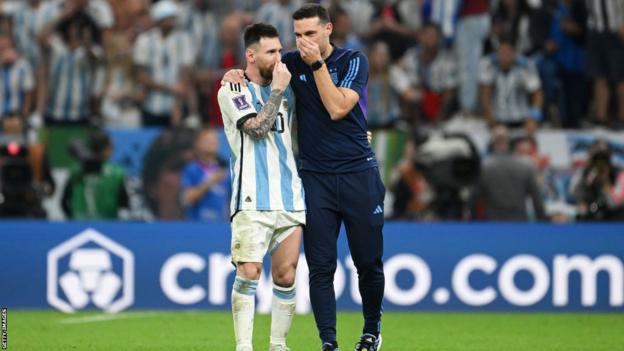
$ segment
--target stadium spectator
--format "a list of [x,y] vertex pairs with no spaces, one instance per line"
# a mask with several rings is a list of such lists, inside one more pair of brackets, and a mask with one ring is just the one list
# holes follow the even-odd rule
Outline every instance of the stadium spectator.
[[52,1],[45,1],[42,5],[40,11],[41,20],[46,24],[56,20],[65,13],[69,11],[74,13],[83,12],[87,14],[95,23],[102,33],[106,33],[112,28],[115,23],[115,19],[110,5],[107,0],[56,0]]
[[175,2],[168,0],[162,0],[152,6],[151,16],[155,24],[154,28],[139,35],[134,47],[133,59],[138,71],[138,81],[143,86],[145,95],[142,116],[144,126],[165,126],[178,127],[182,124],[184,104],[189,96],[191,67],[194,61],[194,54],[189,34],[176,28],[176,18],[178,14],[178,8]]
[[481,104],[486,120],[489,124],[502,123],[510,127],[518,127],[529,123],[534,123],[542,119],[542,111],[543,97],[540,89],[541,85],[537,71],[532,63],[524,57],[516,54],[515,48],[509,40],[505,39],[501,41],[498,51],[482,59],[479,70],[479,81],[481,85]]
[[564,128],[578,128],[587,108],[588,84],[585,74],[585,26],[587,14],[584,0],[560,0],[553,17],[548,40],[545,45],[545,57],[539,65],[540,72],[542,79],[546,107],[556,104],[558,108],[559,117]]
[[122,216],[121,211],[129,207],[129,201],[125,186],[125,175],[123,169],[109,161],[113,151],[113,142],[105,132],[95,131],[90,137],[86,152],[90,156],[85,159],[80,159],[78,165],[73,166],[70,170],[70,176],[62,195],[62,207],[67,217],[74,219],[116,219]]
[[458,65],[460,74],[459,93],[459,100],[462,113],[469,115],[473,115],[477,107],[478,91],[479,79],[478,81],[479,61],[483,52],[483,43],[489,32],[490,28],[490,18],[488,14],[488,0],[464,0],[460,6],[455,41],[455,49],[458,56]]
[[335,45],[352,50],[362,50],[363,45],[358,36],[353,33],[351,26],[351,21],[352,21],[347,12],[339,3],[334,3],[328,10],[334,25],[333,27],[333,31],[330,38]]
[[[233,68],[239,68],[245,62],[244,47],[241,43],[240,38],[241,36],[242,24],[240,16],[234,15],[228,15],[221,23],[219,35],[219,41],[216,50],[212,51],[212,55],[209,61],[215,77],[222,77],[226,70]],[[213,84],[208,105],[208,124],[212,126],[223,126],[221,112],[218,106],[217,94],[221,84],[219,79],[216,79]]]
[[612,164],[612,158],[613,150],[605,140],[599,140],[591,146],[589,153],[587,165],[573,176],[570,185],[572,196],[577,201],[578,209],[578,219],[589,221],[603,221],[624,220],[624,173]]
[[367,113],[368,126],[370,129],[391,128],[401,118],[401,112],[399,104],[399,97],[397,92],[392,86],[391,68],[390,55],[388,45],[384,42],[379,41],[372,45],[368,55],[370,71],[369,82],[367,90],[369,102]]
[[490,159],[484,161],[479,181],[475,191],[472,208],[476,210],[478,202],[483,201],[485,210],[484,219],[491,221],[525,221],[529,219],[527,211],[527,198],[531,199],[536,219],[541,221],[546,219],[543,202],[537,182],[537,173],[534,165],[529,161],[510,152],[510,141],[507,128],[503,126],[496,126],[491,133],[493,141],[492,148],[493,153]]
[[404,101],[411,102],[417,102],[419,114],[426,120],[433,121],[439,121],[451,115],[455,99],[455,95],[458,82],[458,73],[455,59],[452,54],[446,51],[443,46],[440,28],[436,25],[431,23],[426,25],[421,29],[419,39],[420,45],[409,49],[394,68],[391,80],[395,89],[400,92]]
[[531,56],[543,48],[543,44],[547,38],[550,28],[552,16],[557,0],[542,0],[538,1],[528,0],[501,0],[494,7],[492,16],[493,22],[492,26],[491,41],[493,47],[497,47],[499,38],[509,37],[516,45],[517,52],[527,56]]
[[229,217],[227,208],[229,204],[229,182],[223,161],[219,160],[218,155],[219,145],[218,134],[215,129],[205,129],[200,131],[196,139],[194,148],[195,154],[195,159],[188,163],[182,172],[181,179],[181,186],[182,204],[185,208],[187,219],[198,221],[227,221]]
[[301,1],[283,0],[271,0],[264,3],[257,11],[255,18],[255,22],[267,23],[272,25],[277,29],[280,34],[280,42],[282,43],[284,51],[288,51],[295,47],[295,37],[293,31],[292,32],[293,23],[291,15],[300,5]]
[[610,92],[609,84],[614,82],[616,91],[614,96],[618,106],[618,119],[615,123],[617,127],[624,127],[624,6],[624,2],[619,0],[588,1],[588,26],[589,30],[587,39],[588,61],[589,72],[594,81],[594,103],[595,109],[594,114],[595,122],[604,125],[608,124]]
[[192,79],[193,89],[189,97],[189,114],[202,119],[205,121],[209,119],[208,115],[211,89],[216,81],[221,78],[221,73],[217,68],[216,57],[215,53],[219,51],[219,23],[214,11],[214,5],[210,5],[207,0],[193,0],[188,2],[179,3],[181,7],[178,23],[180,28],[186,31],[191,35],[192,43],[195,53],[193,72]]
[[21,116],[28,116],[32,109],[34,101],[35,78],[32,67],[27,60],[21,57],[13,44],[13,39],[6,35],[0,35],[0,63],[1,65],[0,78],[1,83],[0,88],[0,115],[4,115],[11,112],[18,111]]
[[416,43],[417,31],[405,24],[411,21],[415,14],[402,12],[403,7],[400,5],[406,0],[397,1],[383,0],[381,1],[372,1],[373,9],[372,16],[367,31],[362,35],[365,40],[374,41],[383,41],[387,43],[389,47],[391,57],[393,61],[399,58],[408,48]]
[[38,38],[44,51],[44,64],[47,68],[46,82],[38,82],[47,86],[45,118],[46,124],[87,124],[97,110],[97,88],[95,84],[95,75],[100,63],[102,55],[101,48],[95,44],[95,40],[99,32],[92,18],[73,2],[69,2],[62,9],[62,13],[51,22],[46,25]]
[[33,68],[38,66],[40,59],[40,51],[37,36],[43,26],[39,12],[42,2],[41,0],[27,0],[23,1],[7,1],[1,2],[0,13],[11,16],[12,20],[12,33],[16,48],[30,64]]
[[138,127],[141,123],[141,112],[139,107],[143,97],[142,91],[138,87],[136,72],[133,65],[132,58],[132,46],[129,33],[120,31],[117,31],[111,34],[108,45],[106,65],[103,79],[102,100],[100,112],[105,127]]

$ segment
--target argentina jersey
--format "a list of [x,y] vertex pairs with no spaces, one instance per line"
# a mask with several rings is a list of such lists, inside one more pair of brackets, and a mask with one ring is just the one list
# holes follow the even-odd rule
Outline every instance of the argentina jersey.
[[224,127],[231,150],[230,169],[232,176],[232,187],[231,210],[232,217],[240,210],[275,211],[304,211],[305,207],[303,186],[299,177],[292,149],[291,134],[291,125],[294,114],[295,103],[293,91],[288,88],[279,107],[277,119],[271,130],[264,139],[256,140],[238,128],[247,118],[254,117],[260,112],[264,104],[270,98],[271,86],[264,86],[248,81],[246,87],[236,84],[227,84],[221,87],[218,94],[219,105],[223,116]]

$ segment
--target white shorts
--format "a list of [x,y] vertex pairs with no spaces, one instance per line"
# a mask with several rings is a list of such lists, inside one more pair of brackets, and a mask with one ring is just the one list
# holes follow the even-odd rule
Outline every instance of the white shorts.
[[271,254],[276,250],[280,243],[293,233],[296,228],[305,224],[306,215],[304,211],[259,211],[245,210],[237,213],[231,223],[232,233],[231,247],[232,261],[235,265],[239,262],[263,262],[263,259],[267,252]]

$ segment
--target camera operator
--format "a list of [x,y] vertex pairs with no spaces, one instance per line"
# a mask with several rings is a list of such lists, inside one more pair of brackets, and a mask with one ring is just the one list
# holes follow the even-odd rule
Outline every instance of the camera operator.
[[571,183],[572,195],[577,200],[579,208],[578,219],[590,221],[595,220],[620,220],[624,219],[624,196],[622,195],[624,187],[624,172],[620,172],[611,162],[612,154],[612,150],[608,143],[603,140],[599,140],[591,146],[589,153],[588,162],[587,166],[574,176]]
[[51,195],[54,191],[55,186],[51,174],[48,160],[44,145],[40,144],[26,132],[23,119],[16,111],[1,116],[0,151],[0,217],[25,218],[45,218],[46,214],[41,205],[41,197]]
[[90,136],[88,146],[77,139],[71,142],[69,148],[70,153],[80,162],[78,166],[71,167],[70,177],[64,190],[62,200],[62,206],[68,218],[77,219],[117,219],[120,214],[120,210],[128,208],[129,201],[125,186],[125,175],[122,168],[109,162],[113,149],[113,145],[109,136],[101,131],[96,131]]
[[435,134],[428,136],[420,136],[414,137],[418,144],[417,149],[413,162],[416,168],[424,177],[428,186],[433,190],[433,197],[429,205],[434,220],[460,220],[468,218],[469,211],[468,207],[469,195],[469,190],[478,179],[480,168],[480,156],[474,144],[468,136],[460,133],[455,134],[444,133],[439,135]]

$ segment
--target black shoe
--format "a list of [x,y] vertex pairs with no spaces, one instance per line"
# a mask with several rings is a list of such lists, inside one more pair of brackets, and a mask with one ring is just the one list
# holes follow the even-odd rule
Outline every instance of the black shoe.
[[360,340],[355,347],[355,351],[377,351],[381,349],[382,339],[381,334],[377,337],[371,334],[366,333],[361,336]]
[[323,343],[321,351],[340,351],[336,342],[330,343],[331,342],[326,342],[324,343]]

